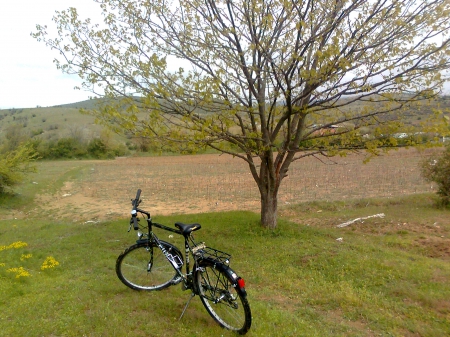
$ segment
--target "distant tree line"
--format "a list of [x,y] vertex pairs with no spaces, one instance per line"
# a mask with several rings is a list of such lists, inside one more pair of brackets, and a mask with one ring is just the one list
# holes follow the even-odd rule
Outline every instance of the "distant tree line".
[[[0,149],[0,154],[8,153],[16,150],[22,144],[27,144],[32,147],[41,159],[82,159],[86,158],[99,159],[108,159],[127,154],[129,150],[125,145],[114,141],[109,132],[103,132],[98,135],[85,136],[80,128],[74,128],[70,130],[69,134],[58,138],[51,138],[47,139],[43,136],[45,131],[41,129],[29,131],[24,129],[23,125],[16,124],[9,127],[5,130]],[[58,125],[50,125],[50,130],[58,129]]]
[[17,123],[6,128],[0,136],[0,157],[15,150],[22,144],[28,144],[38,155],[39,159],[111,159],[118,156],[129,155],[135,153],[172,153],[176,149],[168,148],[161,148],[150,139],[143,137],[135,137],[130,135],[123,141],[118,141],[113,138],[111,131],[105,129],[99,133],[94,134],[81,126],[74,126],[65,131],[61,130],[59,135],[48,135],[45,130],[52,131],[60,129],[57,124],[50,124],[46,130],[40,128],[31,130],[22,123]]

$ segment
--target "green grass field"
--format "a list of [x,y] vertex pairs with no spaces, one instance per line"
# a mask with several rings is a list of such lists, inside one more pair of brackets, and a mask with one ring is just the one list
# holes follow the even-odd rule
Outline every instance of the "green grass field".
[[[253,316],[253,325],[247,336],[450,336],[450,211],[437,209],[433,205],[433,196],[428,194],[418,195],[385,199],[363,199],[332,202],[313,202],[284,206],[280,211],[279,228],[274,231],[263,230],[258,224],[259,215],[251,212],[229,212],[166,216],[154,216],[154,221],[170,225],[176,221],[199,222],[203,225],[196,237],[209,245],[232,254],[231,267],[246,280],[248,296]],[[198,298],[194,298],[182,320],[178,319],[190,295],[177,286],[155,293],[136,292],[124,286],[115,275],[115,260],[122,250],[135,242],[135,233],[128,233],[128,218],[95,223],[55,219],[51,211],[35,217],[0,220],[0,336],[232,336],[229,332],[220,328],[209,316]],[[76,180],[83,176],[82,169],[72,168],[71,161],[55,164],[53,179],[48,171],[40,184],[19,188],[21,195],[1,200],[0,208],[21,209],[35,206],[33,196],[43,189],[58,189],[67,179]],[[353,219],[380,213],[386,214],[385,218],[373,218],[341,228],[336,225]],[[169,238],[167,233],[159,231],[160,237],[181,246],[180,238]],[[60,264],[53,267],[40,269],[50,256]]]

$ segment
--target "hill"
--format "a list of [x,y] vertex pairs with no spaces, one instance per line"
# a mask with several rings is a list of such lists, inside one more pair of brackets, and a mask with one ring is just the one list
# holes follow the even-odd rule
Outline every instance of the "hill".
[[[105,127],[95,124],[95,118],[89,115],[80,114],[80,109],[92,109],[105,102],[104,99],[91,99],[83,101],[49,107],[42,107],[22,109],[0,109],[0,141],[2,141],[7,131],[14,127],[16,131],[28,136],[29,137],[36,137],[45,141],[57,140],[66,137],[82,137],[88,140],[99,136],[99,135]],[[407,114],[407,123],[419,127],[420,123],[433,113],[434,109],[440,109],[447,113],[450,109],[450,100],[448,96],[446,97],[441,97],[428,104],[424,104],[420,109],[416,109]],[[355,102],[345,108],[356,112],[362,108],[363,102]],[[115,139],[122,143],[127,141],[122,137],[114,136]]]
[[73,103],[65,104],[61,105],[53,106],[53,108],[66,108],[85,109],[91,109],[95,108],[98,104],[103,102],[105,100],[99,99],[91,99],[87,100]]
[[[105,127],[95,124],[95,117],[89,115],[81,114],[79,109],[92,109],[103,102],[101,99],[91,99],[83,101],[49,107],[0,109],[0,140],[3,139],[7,131],[11,128],[29,137],[36,137],[45,141],[57,140],[66,137],[82,137],[86,139],[91,139],[99,136]],[[124,138],[115,135],[114,137],[124,143]]]

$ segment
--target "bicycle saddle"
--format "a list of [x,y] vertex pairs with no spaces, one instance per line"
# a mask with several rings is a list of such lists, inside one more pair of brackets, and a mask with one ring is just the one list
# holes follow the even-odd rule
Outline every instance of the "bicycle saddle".
[[200,229],[201,227],[200,223],[186,224],[180,222],[176,222],[175,225],[182,233],[184,236],[188,235],[192,232]]

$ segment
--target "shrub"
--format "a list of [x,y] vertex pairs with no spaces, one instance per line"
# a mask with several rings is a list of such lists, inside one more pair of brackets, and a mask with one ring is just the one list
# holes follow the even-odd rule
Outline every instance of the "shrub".
[[4,140],[1,140],[0,145],[0,152],[10,152],[14,151],[22,144],[26,142],[30,137],[29,132],[23,128],[23,125],[18,124],[14,124],[9,126],[5,129],[5,135]]
[[437,193],[443,206],[450,206],[450,145],[448,145],[442,155],[438,157],[430,158],[426,160],[422,163],[422,176],[429,181],[437,184],[438,189]]
[[39,144],[38,151],[42,158],[51,159],[60,159],[67,158],[65,159],[76,158],[81,158],[85,157],[87,153],[86,146],[76,139],[68,137],[70,138],[62,138],[57,141],[51,141],[44,143]]
[[99,159],[106,158],[110,158],[115,156],[113,154],[109,152],[109,150],[107,146],[103,140],[99,138],[95,138],[90,141],[88,145],[88,150],[87,148],[89,155],[90,155],[95,158],[101,158]]
[[31,137],[33,137],[43,134],[44,132],[42,128],[41,128],[31,131]]
[[26,174],[35,171],[35,167],[32,162],[37,159],[37,154],[32,145],[28,143],[21,145],[16,149],[14,151],[8,152],[0,158],[0,194],[5,192],[5,190],[21,182],[24,178]]

